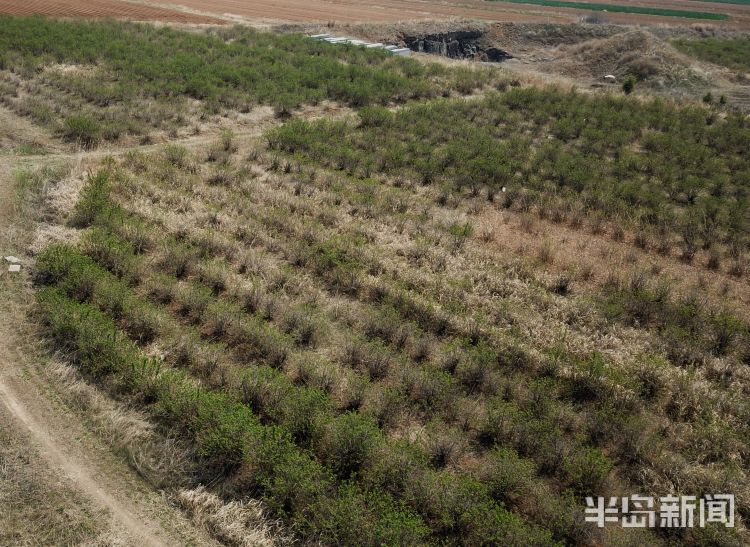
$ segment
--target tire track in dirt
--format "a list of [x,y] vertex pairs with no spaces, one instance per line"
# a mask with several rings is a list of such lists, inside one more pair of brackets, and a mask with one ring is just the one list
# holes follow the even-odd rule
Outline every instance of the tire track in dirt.
[[37,420],[20,400],[13,389],[6,383],[6,379],[0,376],[0,401],[29,434],[43,455],[52,466],[61,470],[75,484],[76,488],[82,491],[98,505],[108,510],[116,526],[124,530],[131,540],[139,545],[162,546],[179,543],[169,543],[162,540],[156,526],[141,514],[136,514],[128,504],[122,502],[111,493],[99,485],[90,468],[86,459],[80,459],[80,454],[73,455],[60,444],[47,426]]

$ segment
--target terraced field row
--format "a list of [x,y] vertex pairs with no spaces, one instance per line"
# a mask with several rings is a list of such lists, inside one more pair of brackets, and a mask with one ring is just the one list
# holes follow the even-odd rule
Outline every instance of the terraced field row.
[[[717,389],[696,406],[706,369],[687,374],[663,360],[658,334],[608,323],[583,300],[558,295],[520,263],[504,259],[470,238],[470,221],[414,185],[395,187],[300,166],[249,150],[240,155],[230,135],[200,158],[174,146],[155,158],[134,154],[90,184],[73,223],[93,226],[78,251],[97,262],[88,266],[120,295],[100,294],[69,273],[54,281],[71,299],[101,308],[149,354],[160,354],[170,366],[190,371],[188,376],[265,427],[279,428],[292,444],[332,478],[321,487],[329,501],[356,496],[362,505],[362,526],[380,531],[373,507],[392,507],[383,518],[403,518],[402,537],[429,539],[490,538],[509,543],[591,540],[594,533],[569,506],[591,491],[612,494],[637,487],[650,491],[680,484],[695,488],[740,481],[731,458],[744,457],[745,409],[740,402],[743,379],[727,384],[705,376]],[[208,460],[227,469],[227,481],[238,489],[258,489],[271,506],[307,533],[343,542],[356,530],[332,521],[331,504],[316,520],[255,477],[247,482],[247,453],[209,426],[197,441]],[[726,451],[696,460],[690,439],[704,438],[710,429]],[[113,309],[106,301],[129,303]]]
[[437,63],[427,64],[375,50],[351,46],[336,46],[311,40],[302,35],[260,33],[245,27],[223,28],[200,34],[111,21],[94,23],[0,16],[0,68],[3,72],[0,93],[3,102],[17,112],[57,131],[64,139],[84,147],[94,147],[104,141],[118,141],[121,137],[146,135],[155,130],[172,132],[229,111],[245,115],[258,105],[272,106],[279,117],[286,117],[302,105],[315,105],[325,101],[356,108],[368,104],[399,104],[410,100],[455,94],[466,95],[499,82],[503,77],[487,70],[466,68],[451,70]]

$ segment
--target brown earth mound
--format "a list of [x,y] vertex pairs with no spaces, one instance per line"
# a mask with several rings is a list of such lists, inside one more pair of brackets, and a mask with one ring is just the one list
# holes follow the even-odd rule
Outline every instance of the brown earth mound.
[[610,74],[622,79],[629,75],[633,75],[639,80],[655,87],[670,88],[689,88],[706,85],[707,81],[705,76],[692,67],[690,61],[677,51],[668,43],[643,30],[634,30],[606,38],[591,40],[581,44],[559,48],[555,54],[555,59],[542,65],[543,70],[558,73],[572,78],[601,80],[604,76]]

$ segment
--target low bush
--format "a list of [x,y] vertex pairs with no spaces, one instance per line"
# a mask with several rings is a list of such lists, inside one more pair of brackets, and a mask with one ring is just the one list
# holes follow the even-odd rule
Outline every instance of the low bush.
[[424,506],[431,526],[443,534],[450,535],[455,534],[465,542],[471,544],[489,544],[521,546],[532,545],[555,545],[550,533],[545,530],[526,524],[518,517],[510,513],[491,499],[485,486],[474,479],[445,473],[432,473],[425,475],[419,489],[417,502]]
[[294,390],[286,391],[279,401],[275,413],[278,418],[291,433],[296,442],[308,447],[326,433],[322,430],[325,424],[331,421],[332,411],[330,400],[324,392],[314,388],[302,387]]
[[77,228],[81,228],[89,226],[95,222],[99,216],[105,213],[110,206],[109,197],[110,186],[109,173],[105,170],[101,170],[96,173],[88,176],[87,181],[76,204],[69,220],[70,225]]
[[341,478],[346,479],[358,472],[370,457],[372,453],[383,441],[382,434],[374,421],[365,416],[354,413],[346,413],[327,424],[319,444],[319,451],[324,462],[333,469],[336,475]]
[[564,469],[572,488],[581,496],[595,496],[601,494],[603,485],[609,474],[613,468],[613,464],[599,449],[593,448],[583,448],[570,455],[564,465]]
[[97,121],[84,115],[75,115],[65,118],[62,132],[65,139],[78,144],[87,148],[95,147],[102,138],[102,129]]
[[519,502],[523,496],[528,495],[531,486],[536,478],[536,466],[532,460],[520,458],[514,450],[505,448],[497,448],[488,454],[486,461],[481,471],[482,482],[486,484],[492,497],[498,501],[512,506]]
[[134,246],[127,241],[103,229],[96,227],[86,235],[82,244],[83,252],[118,277],[123,279],[127,282],[137,283],[140,278],[138,263],[136,259]]

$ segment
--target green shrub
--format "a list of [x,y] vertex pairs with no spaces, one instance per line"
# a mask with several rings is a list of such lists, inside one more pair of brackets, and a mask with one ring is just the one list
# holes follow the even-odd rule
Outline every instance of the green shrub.
[[189,284],[183,284],[176,287],[174,293],[174,301],[179,306],[179,310],[181,314],[189,318],[192,322],[197,323],[201,322],[203,314],[214,299],[213,295],[210,289],[201,285]]
[[104,229],[96,227],[86,235],[82,244],[84,253],[118,277],[123,279],[127,282],[134,282],[139,279],[138,268],[138,263],[133,245],[128,242]]
[[338,417],[327,424],[322,434],[318,450],[324,463],[331,468],[338,477],[346,479],[357,473],[382,441],[382,434],[373,420],[365,416],[350,412]]
[[93,174],[88,176],[87,181],[76,204],[72,214],[69,220],[70,225],[77,228],[83,228],[89,226],[95,222],[99,216],[104,214],[110,208],[109,197],[110,188],[109,173],[105,170],[101,170]]
[[636,80],[634,76],[627,76],[624,81],[622,85],[623,92],[626,94],[630,94],[634,91],[636,84]]
[[359,489],[355,484],[347,482],[342,485],[339,498],[323,508],[327,530],[321,539],[325,544],[340,545],[357,545],[377,547],[383,545],[425,545],[430,530],[418,515],[386,494],[375,490],[365,492]]
[[61,347],[74,352],[75,358],[85,373],[97,377],[118,371],[137,359],[137,352],[128,339],[119,334],[112,321],[99,311],[90,307],[86,307],[69,300],[60,289],[48,287],[40,290],[37,295],[37,299],[43,319],[51,336]]
[[275,414],[283,425],[289,430],[296,442],[308,446],[324,434],[321,429],[332,417],[332,410],[330,401],[324,393],[314,388],[302,387],[292,390],[286,391],[284,396],[280,399],[278,409]]
[[514,450],[505,448],[498,448],[488,454],[486,463],[481,473],[482,482],[487,485],[489,492],[495,500],[512,505],[522,499],[528,492],[536,477],[536,466],[533,461],[520,458]]
[[192,247],[171,239],[167,239],[164,244],[164,252],[158,266],[163,269],[165,272],[178,278],[182,278],[187,275],[194,269],[199,256],[198,251]]
[[424,470],[428,469],[428,457],[421,448],[403,440],[392,442],[384,443],[373,451],[367,466],[363,473],[363,479],[366,483],[389,493],[398,498],[409,500],[413,499],[415,489],[419,483]]
[[468,544],[511,545],[517,546],[534,545],[556,545],[549,532],[524,523],[519,517],[510,513],[492,500],[487,491],[486,487],[474,479],[447,473],[431,472],[424,477],[421,483],[417,501],[426,513],[432,529],[445,536],[458,538]]
[[570,386],[571,396],[578,401],[590,401],[598,399],[606,399],[609,392],[609,384],[607,380],[607,366],[601,354],[596,352],[584,359],[577,359],[571,355],[573,370]]
[[171,165],[179,169],[183,169],[188,168],[190,156],[189,152],[185,147],[173,144],[165,146],[164,153],[166,161]]
[[260,414],[270,419],[272,416],[276,416],[281,407],[281,403],[286,397],[287,392],[293,388],[292,384],[285,374],[266,365],[261,365],[243,371],[239,379],[239,391],[242,402],[248,405]]
[[68,141],[77,143],[88,148],[94,147],[100,141],[102,134],[102,129],[98,122],[91,118],[83,115],[74,115],[65,118],[63,128],[63,137]]
[[368,107],[360,109],[359,114],[362,126],[367,127],[381,127],[388,124],[392,118],[392,114],[388,109],[381,107]]
[[595,496],[601,494],[603,485],[613,467],[612,463],[599,449],[586,447],[579,450],[570,456],[566,461],[564,465],[565,473],[569,480],[571,485],[578,494],[582,496]]
[[195,423],[191,425],[195,433],[197,452],[199,456],[205,458],[214,465],[224,468],[235,468],[243,462],[247,450],[245,437],[248,426],[257,422],[249,408],[234,403],[225,395],[216,393],[192,394],[188,393],[186,397],[200,398],[196,403],[196,414]]
[[258,456],[258,460],[271,462],[272,466],[257,479],[264,492],[264,500],[275,514],[287,517],[301,532],[316,536],[323,530],[331,531],[323,510],[333,489],[333,479],[320,465],[307,454],[294,450],[290,446],[279,443],[275,446],[267,445],[269,452]]

